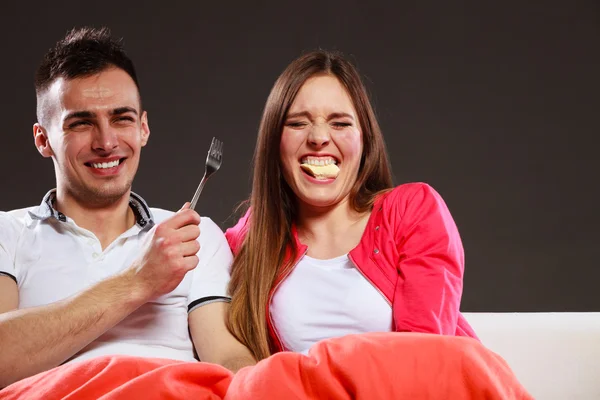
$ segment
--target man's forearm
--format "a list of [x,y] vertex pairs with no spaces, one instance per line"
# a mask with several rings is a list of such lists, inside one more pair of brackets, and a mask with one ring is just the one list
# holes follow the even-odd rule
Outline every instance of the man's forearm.
[[132,284],[131,273],[127,272],[101,282],[81,293],[55,303],[43,306],[11,311],[0,315],[0,389],[16,381],[54,367],[62,363],[123,319],[146,301],[144,294]]

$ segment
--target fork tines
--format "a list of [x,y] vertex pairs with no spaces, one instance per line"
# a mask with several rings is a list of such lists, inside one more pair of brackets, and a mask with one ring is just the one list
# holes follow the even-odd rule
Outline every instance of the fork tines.
[[198,187],[190,203],[190,208],[194,210],[198,200],[205,184],[208,178],[220,168],[222,160],[223,143],[214,137],[213,138],[208,153],[206,160],[204,174]]
[[223,156],[222,155],[223,142],[222,142],[215,138],[217,137],[213,137],[210,148],[209,149],[209,156],[211,156],[215,157],[219,159]]

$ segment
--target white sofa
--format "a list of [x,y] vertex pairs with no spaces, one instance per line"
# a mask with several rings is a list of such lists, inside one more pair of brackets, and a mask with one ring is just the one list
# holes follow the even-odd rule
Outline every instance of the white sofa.
[[579,399],[600,399],[600,312],[576,313],[463,313],[480,338],[484,345],[504,358],[508,363],[520,381],[536,399],[542,400],[549,399],[572,400]]

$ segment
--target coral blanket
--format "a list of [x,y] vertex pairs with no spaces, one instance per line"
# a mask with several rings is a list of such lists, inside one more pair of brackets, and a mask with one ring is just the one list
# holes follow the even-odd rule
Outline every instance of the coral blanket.
[[255,366],[243,368],[235,375],[219,365],[116,355],[67,364],[17,382],[0,391],[0,399],[181,399],[341,399],[532,399],[516,378],[504,360],[474,339],[469,338],[416,333],[369,333],[326,340],[315,345],[307,355],[288,352],[278,353],[260,362]]

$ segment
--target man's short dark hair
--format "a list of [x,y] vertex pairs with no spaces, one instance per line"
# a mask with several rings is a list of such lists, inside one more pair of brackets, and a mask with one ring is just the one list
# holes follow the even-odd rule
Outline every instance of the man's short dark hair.
[[72,79],[92,75],[111,67],[116,67],[122,69],[134,80],[139,93],[139,86],[133,62],[126,54],[122,44],[122,40],[113,38],[109,29],[104,27],[98,29],[89,27],[83,27],[70,30],[63,39],[57,42],[55,46],[47,52],[37,70],[35,76],[35,89],[38,96],[43,92],[58,78]]

